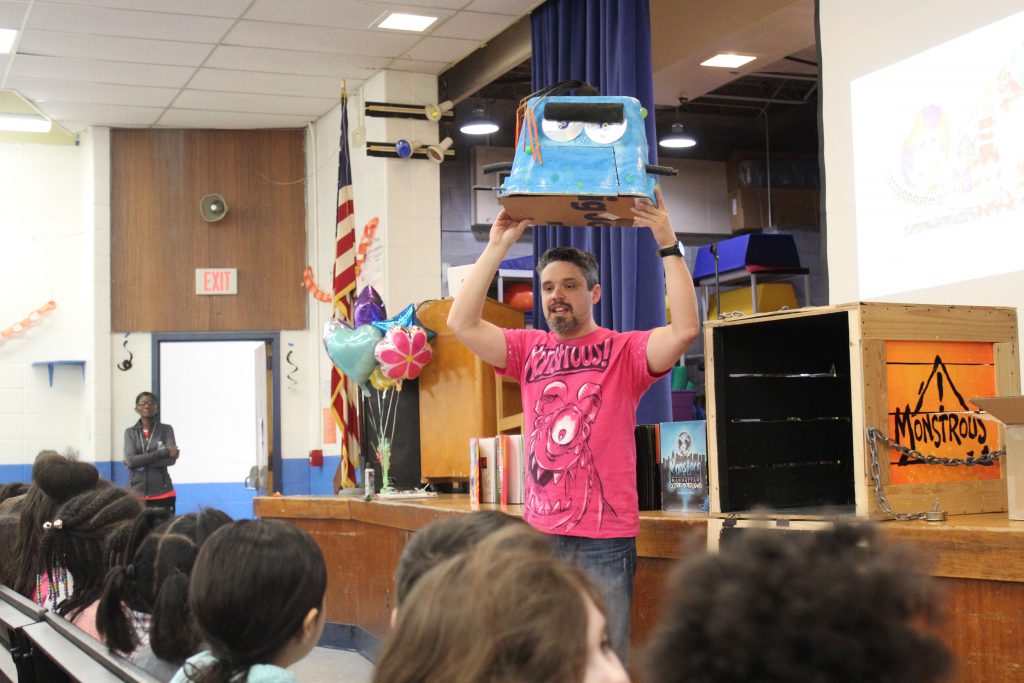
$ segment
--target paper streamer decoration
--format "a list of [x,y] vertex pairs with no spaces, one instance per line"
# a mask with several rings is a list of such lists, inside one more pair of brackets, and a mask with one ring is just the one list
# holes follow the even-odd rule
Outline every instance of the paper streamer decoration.
[[357,277],[360,273],[362,264],[365,262],[366,255],[369,246],[372,242],[375,232],[379,224],[379,217],[373,217],[367,223],[363,229],[355,257],[355,273]]
[[315,282],[313,274],[313,270],[311,266],[307,266],[303,273],[303,281],[308,291],[318,300],[322,302],[329,303],[333,300],[331,294],[320,289]]
[[56,302],[51,300],[39,308],[32,312],[24,319],[0,331],[0,341],[5,341],[10,338],[25,331],[30,326],[40,321],[43,316],[56,308]]

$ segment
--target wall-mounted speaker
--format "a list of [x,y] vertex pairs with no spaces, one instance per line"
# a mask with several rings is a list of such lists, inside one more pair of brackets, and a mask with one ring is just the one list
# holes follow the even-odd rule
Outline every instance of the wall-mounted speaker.
[[204,196],[201,200],[200,205],[201,214],[204,220],[208,222],[216,222],[224,218],[229,208],[226,202],[222,196],[215,193]]

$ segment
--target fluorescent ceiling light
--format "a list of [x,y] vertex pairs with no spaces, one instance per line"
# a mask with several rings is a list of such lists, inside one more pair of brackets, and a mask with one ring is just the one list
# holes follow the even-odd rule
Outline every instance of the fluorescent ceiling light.
[[757,57],[745,55],[720,53],[701,63],[702,66],[731,68],[737,68],[754,60]]
[[0,130],[26,132],[37,132],[41,133],[50,132],[53,123],[48,119],[41,116],[28,114],[18,114],[2,113],[0,116]]
[[17,35],[17,31],[13,29],[0,29],[0,54],[6,54],[10,53]]
[[408,31],[421,32],[423,31],[437,20],[437,17],[392,12],[385,17],[377,26],[379,28]]

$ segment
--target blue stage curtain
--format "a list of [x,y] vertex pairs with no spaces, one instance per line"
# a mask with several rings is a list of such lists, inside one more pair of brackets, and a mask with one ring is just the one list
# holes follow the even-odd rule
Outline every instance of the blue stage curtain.
[[[651,163],[657,164],[649,4],[647,0],[550,0],[532,12],[532,75],[534,91],[564,80],[583,80],[598,88],[601,95],[635,96],[650,113],[645,120]],[[649,229],[536,226],[534,230],[534,255],[537,259],[546,249],[556,246],[574,246],[593,253],[599,262],[602,297],[594,312],[596,323],[620,331],[649,329],[666,324],[663,265],[656,253],[658,247]],[[670,381],[667,376],[650,388],[641,401],[637,415],[640,424],[671,421]],[[539,294],[534,300],[534,320],[537,327],[546,328]],[[535,274],[535,293],[541,291]]]

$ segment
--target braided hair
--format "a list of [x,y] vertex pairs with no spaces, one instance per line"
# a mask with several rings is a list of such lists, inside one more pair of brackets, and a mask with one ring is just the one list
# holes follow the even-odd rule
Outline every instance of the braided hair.
[[72,619],[101,596],[107,565],[107,538],[119,527],[130,524],[142,511],[142,503],[135,495],[121,488],[109,486],[87,491],[71,498],[58,509],[53,519],[43,523],[43,533],[37,570],[39,574],[48,573],[52,587],[58,575],[69,573],[74,584],[72,593],[56,605],[56,612]]
[[69,459],[53,450],[43,450],[37,455],[32,468],[32,482],[20,506],[20,528],[9,565],[7,580],[12,588],[25,597],[34,598],[39,564],[39,548],[45,522],[53,520],[58,507],[71,497],[98,486],[100,474],[92,464]]

